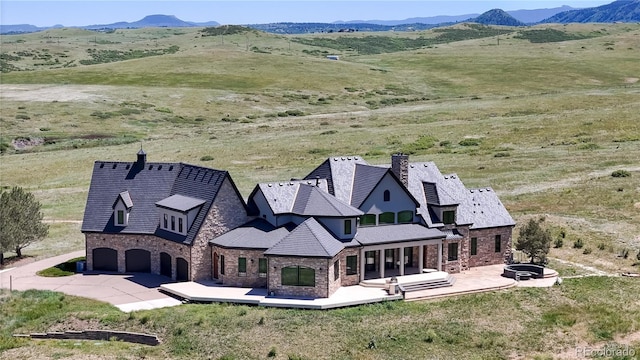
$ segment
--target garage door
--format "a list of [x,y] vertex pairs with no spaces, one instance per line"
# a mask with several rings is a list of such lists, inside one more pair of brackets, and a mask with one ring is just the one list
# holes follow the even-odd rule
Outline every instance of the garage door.
[[188,281],[188,262],[183,258],[177,258],[176,261],[177,281]]
[[171,256],[165,252],[161,252],[160,255],[160,269],[161,275],[168,276],[166,277],[171,277],[172,275],[172,271]]
[[117,252],[115,249],[107,248],[96,248],[92,250],[93,258],[93,270],[98,271],[118,271],[117,256]]
[[147,273],[151,272],[151,259],[150,252],[146,250],[140,249],[130,249],[125,252],[125,256],[126,272],[143,272]]

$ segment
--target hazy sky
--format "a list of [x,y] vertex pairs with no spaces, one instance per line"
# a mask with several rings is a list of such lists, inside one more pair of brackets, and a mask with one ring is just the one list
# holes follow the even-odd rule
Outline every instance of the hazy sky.
[[283,1],[255,0],[251,1],[245,0],[228,1],[212,0],[189,1],[147,0],[138,1],[118,0],[107,1],[101,0],[68,1],[54,0],[33,1],[29,0],[0,0],[0,23],[5,25],[16,24],[30,24],[38,26],[50,26],[58,24],[72,26],[106,24],[122,21],[131,22],[139,20],[145,16],[155,14],[174,15],[183,20],[197,22],[216,21],[222,24],[248,24],[278,22],[332,22],[342,20],[400,20],[413,17],[427,17],[441,15],[458,15],[483,12],[495,8],[508,10],[551,8],[566,5],[574,7],[592,7],[602,5],[614,1],[532,0],[493,1],[481,0],[434,0],[382,1],[361,0],[343,1],[334,0],[320,1],[295,0]]

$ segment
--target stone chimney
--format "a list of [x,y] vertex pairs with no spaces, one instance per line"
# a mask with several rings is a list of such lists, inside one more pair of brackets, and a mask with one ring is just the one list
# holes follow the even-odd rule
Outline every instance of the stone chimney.
[[146,152],[141,148],[137,154],[137,160],[135,165],[140,168],[142,168],[145,166],[146,162]]
[[401,153],[397,153],[392,155],[391,164],[391,171],[395,174],[405,187],[408,187],[408,178],[409,156]]

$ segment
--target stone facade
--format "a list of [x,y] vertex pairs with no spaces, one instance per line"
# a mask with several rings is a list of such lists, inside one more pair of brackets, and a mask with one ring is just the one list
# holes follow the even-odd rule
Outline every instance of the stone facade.
[[[329,275],[333,277],[333,259],[321,258],[282,257],[270,256],[268,262],[268,289],[269,293],[273,292],[276,295],[296,296],[307,297],[326,297],[330,296],[329,289]],[[283,267],[298,266],[310,268],[315,270],[315,286],[290,286],[282,285],[281,271]]]
[[[341,286],[349,286],[356,285],[360,283],[360,274],[361,268],[360,263],[365,260],[360,258],[360,247],[352,247],[350,248],[346,248],[338,254],[340,261],[340,282]],[[356,273],[351,275],[347,275],[347,256],[357,256],[357,262]]]
[[125,251],[132,249],[142,249],[150,252],[151,260],[151,274],[160,274],[160,255],[163,251],[171,256],[172,279],[176,279],[177,275],[176,266],[176,258],[184,258],[189,264],[190,254],[190,249],[188,246],[160,238],[153,235],[121,234],[85,233],[87,270],[92,272],[94,263],[93,254],[93,249],[102,248],[109,248],[117,251],[117,264],[118,272],[126,272],[126,266]]
[[[212,246],[211,251],[211,255],[212,259],[218,259],[213,263],[218,265],[218,275],[217,280],[222,283],[229,286],[267,288],[267,279],[268,273],[263,275],[259,274],[259,258],[265,258],[264,250],[242,249],[227,249],[216,246]],[[246,272],[240,275],[239,271],[238,262],[241,257],[246,259]],[[224,272],[221,268],[222,265],[221,260],[222,255],[224,258]],[[269,268],[269,259],[267,259],[267,271]],[[215,274],[215,269],[212,269],[212,273]]]
[[[494,228],[471,230],[468,238],[470,243],[470,239],[474,237],[477,238],[477,255],[469,256],[469,265],[472,267],[488,265],[502,264],[508,262],[511,257],[512,237],[512,231],[513,227],[497,227],[499,228]],[[495,245],[495,241],[496,235],[499,235],[501,244],[500,251],[496,252]]]
[[192,246],[192,281],[205,280],[210,280],[212,277],[212,253],[209,244],[210,240],[224,233],[245,223],[249,220],[242,200],[234,189],[229,177],[224,180],[215,199],[199,232],[194,239]]

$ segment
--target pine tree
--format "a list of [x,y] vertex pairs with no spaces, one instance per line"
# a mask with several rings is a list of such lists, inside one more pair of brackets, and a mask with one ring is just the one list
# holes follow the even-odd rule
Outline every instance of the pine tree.
[[0,196],[0,265],[3,260],[3,253],[10,250],[14,250],[19,258],[22,256],[22,249],[37,241],[42,239],[48,235],[48,225],[42,222],[43,216],[41,212],[41,204],[37,201],[32,193],[24,191],[21,187],[14,187],[9,191],[4,191]]
[[521,251],[531,258],[531,263],[534,263],[537,258],[541,262],[546,261],[546,256],[549,252],[552,239],[550,231],[542,228],[541,223],[545,220],[542,218],[537,221],[532,219],[520,229],[520,232],[516,244],[516,249]]

